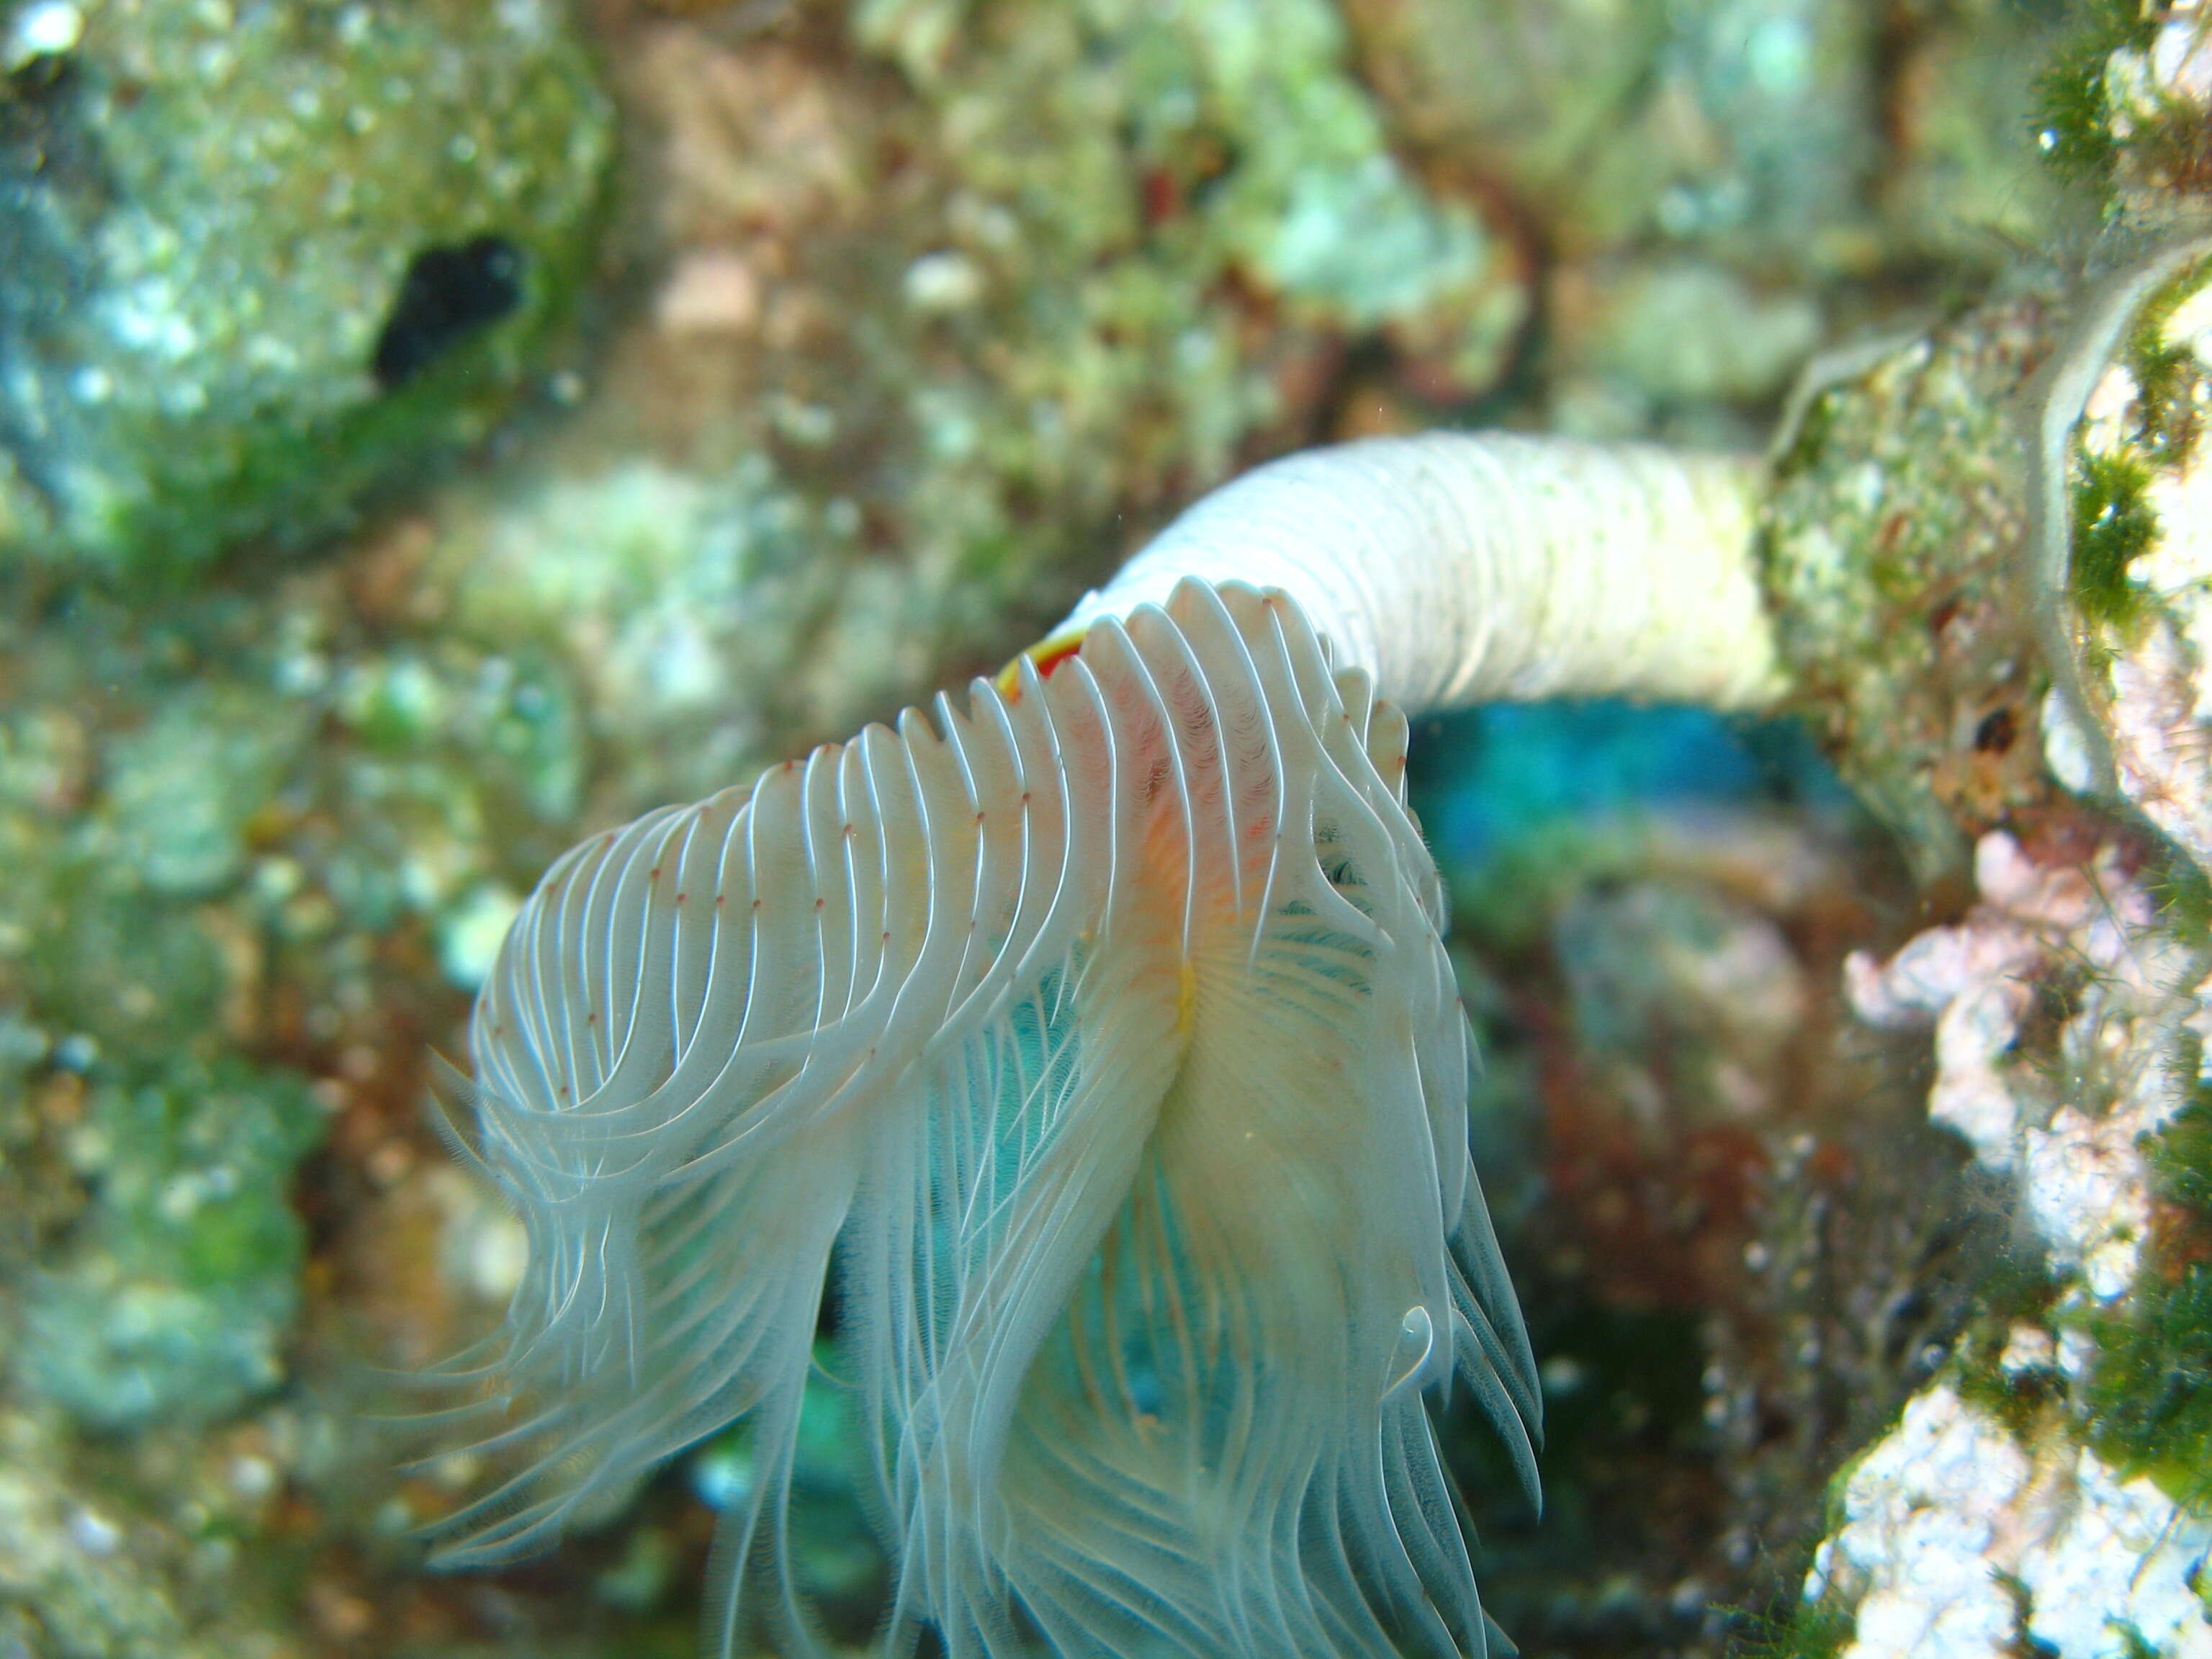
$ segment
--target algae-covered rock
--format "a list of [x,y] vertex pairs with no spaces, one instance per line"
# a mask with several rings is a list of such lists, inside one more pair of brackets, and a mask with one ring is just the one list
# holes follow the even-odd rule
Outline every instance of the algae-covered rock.
[[2040,235],[2052,207],[2053,184],[2037,167],[2033,89],[2059,7],[2001,0],[1950,0],[1882,11],[1848,0],[1686,0],[1662,6],[1626,0],[1346,0],[1369,76],[1413,139],[1441,153],[1471,155],[1537,203],[1565,252],[1660,243],[1812,270],[1852,269],[1931,254],[1988,270],[2008,263],[2017,245]]
[[1875,196],[1898,252],[1926,254],[1995,273],[2014,264],[2021,249],[2048,246],[2054,225],[2068,216],[2064,187],[2040,161],[2035,88],[2052,54],[2052,33],[2066,7],[2000,0],[1948,0],[1947,4],[1918,7],[1885,42],[1893,91],[1883,131],[1893,149]]
[[1334,416],[1350,360],[1385,359],[1455,398],[1491,386],[1527,311],[1520,269],[1474,198],[1423,178],[1397,155],[1331,6],[916,3],[824,9],[808,30],[787,30],[741,10],[661,7],[629,40],[625,87],[664,142],[653,205],[667,258],[653,304],[611,355],[606,396],[583,410],[544,464],[437,500],[414,580],[421,617],[497,658],[530,653],[557,672],[587,738],[583,821],[606,822],[668,797],[705,793],[805,744],[844,733],[963,670],[995,668],[1143,529],[1255,452],[1285,447]]
[[[1938,1652],[1951,1659],[2001,1659],[2023,1650],[2063,1659],[2131,1659],[2150,1654],[2191,1659],[2212,1650],[2212,1632],[2196,1586],[2212,1529],[2141,1479],[2129,1480],[2062,1437],[2021,1433],[1945,1382],[1914,1398],[1897,1428],[1868,1452],[1841,1485],[1841,1527],[1820,1553],[1808,1595],[1856,1598],[1855,1634],[1845,1659],[1909,1659]],[[2063,1372],[2045,1334],[2026,1326],[2006,1355],[2007,1385],[2030,1401],[2063,1392]]]
[[1977,848],[1978,903],[1958,923],[1924,931],[1885,963],[1855,956],[1844,976],[1856,1013],[1878,1026],[1934,1026],[1936,1074],[1927,1108],[2017,1194],[2020,1240],[2041,1250],[2049,1279],[1984,1288],[1982,1310],[1943,1372],[1838,1484],[1836,1513],[1804,1591],[1818,1615],[1850,1632],[1849,1659],[1902,1659],[1927,1651],[1988,1659],[2032,1650],[2071,1659],[2212,1653],[2212,1624],[2198,1589],[2212,1534],[2203,1510],[2212,1483],[2203,1352],[2208,1158],[2200,1043],[2207,1022],[2202,956],[2166,927],[2117,840],[2078,863],[2047,847],[2041,863],[2002,832]]
[[108,1448],[81,1441],[58,1412],[11,1401],[0,1407],[0,1655],[9,1659],[301,1659],[328,1650],[296,1615],[301,1570],[298,1550],[267,1524],[284,1500],[284,1478],[299,1473],[312,1431],[305,1423],[271,1413],[270,1422],[237,1430],[172,1436],[120,1477]]
[[1553,233],[1571,246],[1616,245],[1657,231],[1674,240],[1760,249],[1768,255],[1817,264],[1841,254],[1880,147],[1872,112],[1875,18],[1850,0],[1697,0],[1657,7],[1627,0],[1507,0],[1477,6],[1440,0],[1388,3],[1354,0],[1348,9],[1367,44],[1376,77],[1422,137],[1479,155],[1505,179],[1542,201]]
[[116,738],[106,751],[107,797],[118,853],[137,869],[147,887],[163,896],[188,898],[218,891],[235,879],[246,864],[249,827],[296,767],[305,746],[305,709],[296,703],[258,697],[237,684],[184,687],[162,702],[145,726]]
[[[898,307],[864,325],[884,374],[939,364],[904,400],[926,444],[929,471],[912,486],[921,512],[964,531],[967,567],[986,574],[1018,530],[1020,500],[1034,490],[1063,516],[1098,516],[1133,484],[1155,498],[1166,472],[1176,500],[1227,471],[1240,443],[1292,417],[1347,339],[1370,338],[1418,361],[1423,378],[1462,396],[1491,386],[1528,307],[1517,264],[1468,198],[1450,196],[1417,175],[1392,149],[1379,108],[1355,76],[1341,17],[1319,0],[1162,8],[1095,0],[1068,6],[876,0],[854,8],[852,33],[863,50],[898,65],[922,106],[913,131],[933,180],[933,239],[902,270]],[[980,522],[980,505],[1009,499],[995,523]]]
[[[592,472],[550,473],[490,501],[459,499],[425,562],[424,576],[444,597],[454,631],[501,663],[547,665],[537,702],[568,717],[569,776],[544,768],[531,793],[549,818],[578,812],[585,743],[594,746],[600,812],[708,789],[744,775],[777,731],[872,715],[883,677],[923,672],[913,641],[898,641],[906,586],[855,557],[855,513],[810,503],[755,453],[711,480],[640,459]],[[846,630],[866,632],[874,648],[864,655],[823,630],[840,611]]]
[[1819,301],[1799,288],[1768,292],[1718,264],[1686,260],[1644,260],[1625,265],[1598,266],[1559,313],[1560,349],[1587,365],[1589,379],[1563,399],[1562,418],[1587,431],[1644,430],[1656,415],[1718,404],[1750,407],[1780,395],[1820,341],[1824,324]]
[[1961,273],[1993,274],[2050,240],[2060,191],[2037,163],[2031,92],[2054,9],[1990,0],[1873,9],[1856,0],[1344,0],[1364,73],[1413,154],[1448,178],[1472,171],[1520,203],[1547,246],[1537,277],[1544,297],[1547,425],[1585,436],[1651,435],[1708,446],[1757,447],[1797,370],[1822,340],[1853,337]]
[[[1087,3],[1055,17],[1044,9],[944,3],[944,0],[873,0],[855,9],[859,39],[893,56],[951,121],[946,131],[969,179],[1022,209],[1032,229],[1099,247],[1152,237],[1202,270],[1237,270],[1282,298],[1292,311],[1363,328],[1400,326],[1424,309],[1448,301],[1461,335],[1453,355],[1477,385],[1519,311],[1513,283],[1488,235],[1466,206],[1437,201],[1392,155],[1378,112],[1347,70],[1345,27],[1332,8],[1304,0],[1264,5],[1248,0],[1177,9]],[[1002,95],[1018,82],[1035,88],[1028,100]]]
[[89,625],[64,644],[47,635],[8,637],[15,695],[0,715],[0,843],[11,878],[0,890],[0,1000],[20,994],[55,1040],[84,1042],[94,1057],[207,1055],[224,1040],[229,1005],[241,991],[247,929],[206,902],[234,892],[247,873],[254,837],[307,754],[310,708],[232,678],[185,685],[151,668],[163,645],[127,647]]
[[281,1346],[297,1308],[305,1231],[288,1198],[296,1164],[321,1138],[325,1119],[301,1081],[228,1059],[210,1068],[185,1066],[145,1082],[100,1085],[69,1144],[71,1161],[98,1194],[58,1262],[31,1281],[15,1362],[23,1383],[89,1425],[119,1430],[170,1417],[204,1420],[223,1415],[282,1380]]
[[195,3],[193,0],[15,0],[0,18],[0,546],[131,574],[184,569],[239,538],[265,534],[295,543],[331,527],[362,488],[438,445],[478,437],[510,403],[574,293],[586,260],[612,140],[610,109],[553,0]]
[[[2212,271],[2186,198],[2201,185],[2205,26],[2192,9],[2162,21],[2118,4],[2094,8],[2087,40],[2045,81],[2047,149],[2103,184],[2110,232],[2058,304],[1990,307],[1829,391],[1784,464],[1769,567],[1784,605],[1807,607],[1791,645],[1848,758],[1929,862],[1950,824],[1975,833],[1975,904],[1881,962],[1861,954],[1844,976],[1856,1013],[1875,1026],[1933,1028],[1929,1118],[1957,1132],[2014,1201],[2016,1241],[2033,1255],[1978,1288],[1978,1307],[1938,1376],[1835,1487],[1831,1529],[1805,1586],[1808,1612],[1789,1650],[1889,1659],[1929,1651],[1984,1659],[2030,1651],[2072,1659],[2212,1653],[2205,1590],[2212,1450],[2204,1357],[2212,1137],[2206,1136],[2204,868],[2212,854],[2212,606],[2202,410],[2212,391]],[[1990,420],[1936,391],[1971,366]],[[1887,445],[1886,432],[1922,423],[1933,468]],[[2002,680],[2006,701],[1975,725],[1973,694]],[[1823,628],[1844,641],[1836,659],[1808,646]],[[1843,511],[1860,476],[1869,513]],[[1865,626],[1888,609],[1886,644]],[[2003,744],[1983,742],[2002,713]]]
[[1775,600],[1778,641],[1806,708],[1850,781],[1899,836],[1923,879],[1964,871],[1968,836],[2048,793],[2035,732],[2045,678],[2035,652],[2026,550],[2030,520],[2021,443],[2030,376],[2051,346],[2051,306],[2033,296],[1973,314],[1846,367],[1813,394],[1777,466],[1763,532],[1766,580]]
[[2039,82],[2038,143],[2057,171],[2094,182],[2113,217],[2172,220],[2212,183],[2212,157],[2206,143],[2205,113],[2212,100],[2212,29],[2197,6],[2150,8],[2125,0],[2084,0],[2071,20],[2073,30]]
[[2168,274],[2121,286],[2124,302],[2107,361],[2088,362],[2073,382],[2087,389],[2081,417],[2046,464],[2064,479],[2066,510],[2045,527],[2051,549],[2056,609],[2054,635],[2073,647],[2060,661],[2062,690],[2046,710],[2047,750],[2054,770],[2071,789],[2123,797],[2207,871],[2212,867],[2212,463],[2202,442],[2205,407],[2212,399],[2212,259],[2184,257]]

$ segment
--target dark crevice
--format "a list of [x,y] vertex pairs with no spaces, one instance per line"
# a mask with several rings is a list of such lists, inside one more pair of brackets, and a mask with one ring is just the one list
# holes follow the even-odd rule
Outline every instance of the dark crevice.
[[380,387],[387,392],[397,388],[447,352],[512,313],[522,301],[525,255],[515,245],[497,235],[484,235],[457,246],[434,246],[419,252],[410,263],[375,345],[370,368]]

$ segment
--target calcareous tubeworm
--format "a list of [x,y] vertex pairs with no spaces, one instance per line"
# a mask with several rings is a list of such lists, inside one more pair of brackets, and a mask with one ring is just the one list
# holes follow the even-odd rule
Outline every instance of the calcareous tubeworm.
[[1440,884],[1404,799],[1405,714],[1480,698],[1621,692],[1743,706],[1771,699],[1779,683],[1750,560],[1750,479],[1736,462],[1528,438],[1440,435],[1358,444],[1276,462],[1201,501],[1005,675],[708,799],[593,837],[556,863],[517,918],[476,1009],[459,1147],[519,1206],[530,1262],[499,1338],[443,1375],[507,1403],[538,1460],[447,1524],[449,1562],[488,1562],[539,1546],[663,1458],[739,1418],[750,1419],[756,1474],[727,1528],[709,1645],[726,1656],[756,1620],[789,1653],[820,1651],[792,1581],[784,1532],[798,1417],[826,1285],[842,1290],[842,1369],[856,1384],[894,1587],[884,1651],[933,1626],[952,1659],[1034,1651],[1200,1659],[1485,1655],[1492,1642],[1424,1398],[1460,1383],[1477,1395],[1533,1500],[1540,1402],[1528,1346],[1468,1154],[1468,1031],[1443,946]]

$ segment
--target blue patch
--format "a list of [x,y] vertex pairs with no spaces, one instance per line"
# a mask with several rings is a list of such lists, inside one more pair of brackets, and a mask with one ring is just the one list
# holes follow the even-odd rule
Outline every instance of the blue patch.
[[1600,818],[1639,808],[1772,802],[1822,812],[1850,811],[1850,799],[1799,721],[1732,720],[1704,709],[1607,701],[1489,706],[1421,721],[1411,743],[1413,801],[1440,866],[1465,872],[1565,820]]

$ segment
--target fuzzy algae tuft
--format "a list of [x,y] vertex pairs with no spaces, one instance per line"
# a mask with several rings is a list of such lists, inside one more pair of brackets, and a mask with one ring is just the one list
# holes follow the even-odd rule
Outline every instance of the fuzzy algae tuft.
[[2146,495],[2152,474],[2144,465],[2126,454],[2093,453],[2081,456],[2071,500],[2071,576],[2074,601],[2085,615],[2100,624],[2125,629],[2141,613],[2137,586],[2129,574],[2131,562],[2151,546],[2157,535],[2157,520]]
[[2112,131],[2113,113],[2108,66],[2116,52],[2147,49],[2155,36],[2157,26],[2136,0],[2093,0],[2080,9],[2082,15],[2038,81],[2039,141],[2051,165],[2063,172],[2101,179],[2108,177],[2121,153],[2121,143]]
[[2166,1127],[2149,1152],[2155,1184],[2147,1265],[2125,1304],[2090,1322],[2100,1354],[2087,1389],[2094,1443],[2101,1455],[2130,1474],[2148,1474],[2172,1498],[2201,1513],[2212,1506],[2212,1086],[2200,1080],[2185,1107]]

